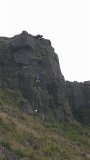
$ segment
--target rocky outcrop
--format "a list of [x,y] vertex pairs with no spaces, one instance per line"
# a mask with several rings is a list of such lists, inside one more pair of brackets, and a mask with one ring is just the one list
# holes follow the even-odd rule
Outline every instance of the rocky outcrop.
[[0,40],[0,87],[7,87],[13,90],[19,89],[21,92],[23,96],[24,100],[20,101],[20,108],[29,113],[30,112],[35,111],[44,118],[46,119],[50,118],[51,119],[53,117],[59,120],[64,121],[65,119],[70,120],[72,119],[71,111],[70,110],[67,99],[65,91],[65,81],[60,69],[58,57],[51,45],[51,42],[48,40],[43,38],[42,35],[32,36],[25,31],[18,35],[14,36],[13,38],[9,38],[1,37]]
[[66,91],[69,103],[69,104],[71,107],[72,112],[75,119],[80,122],[90,124],[90,81],[86,81],[83,83],[73,82],[66,81]]

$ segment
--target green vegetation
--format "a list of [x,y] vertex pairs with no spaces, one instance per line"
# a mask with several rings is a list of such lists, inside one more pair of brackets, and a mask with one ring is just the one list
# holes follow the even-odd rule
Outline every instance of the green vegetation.
[[[18,99],[22,98],[19,92],[17,91],[8,90],[2,89],[0,92],[0,145],[1,145],[6,148],[7,152],[15,154],[18,158],[26,157],[33,160],[85,160],[89,160],[90,156],[90,151],[89,153],[90,145],[90,128],[86,126],[83,126],[79,124],[75,124],[71,125],[67,123],[63,123],[53,122],[53,123],[40,120],[39,116],[33,115],[28,114],[28,115],[18,109]],[[4,152],[2,154],[0,151],[0,160],[6,160],[6,156]]]

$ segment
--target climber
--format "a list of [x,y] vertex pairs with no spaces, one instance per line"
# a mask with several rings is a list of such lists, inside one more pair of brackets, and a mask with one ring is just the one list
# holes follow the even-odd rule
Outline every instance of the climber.
[[40,83],[40,74],[37,74],[34,76],[35,78],[36,83]]

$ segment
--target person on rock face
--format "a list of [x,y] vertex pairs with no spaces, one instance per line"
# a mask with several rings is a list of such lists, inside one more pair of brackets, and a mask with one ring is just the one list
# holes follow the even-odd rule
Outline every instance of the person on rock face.
[[37,74],[34,76],[35,80],[36,83],[40,83],[40,74]]

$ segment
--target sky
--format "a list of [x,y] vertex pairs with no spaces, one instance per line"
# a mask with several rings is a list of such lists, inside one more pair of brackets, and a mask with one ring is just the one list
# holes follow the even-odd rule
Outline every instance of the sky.
[[52,45],[55,49],[55,52],[58,54],[60,63],[61,70],[66,80],[73,81],[78,81],[80,82],[90,80],[90,10],[90,0],[0,0],[0,36],[4,36],[11,37],[22,32],[24,30],[25,30],[29,33],[35,35],[39,34],[43,35],[44,38],[49,39],[51,40],[52,44]]

